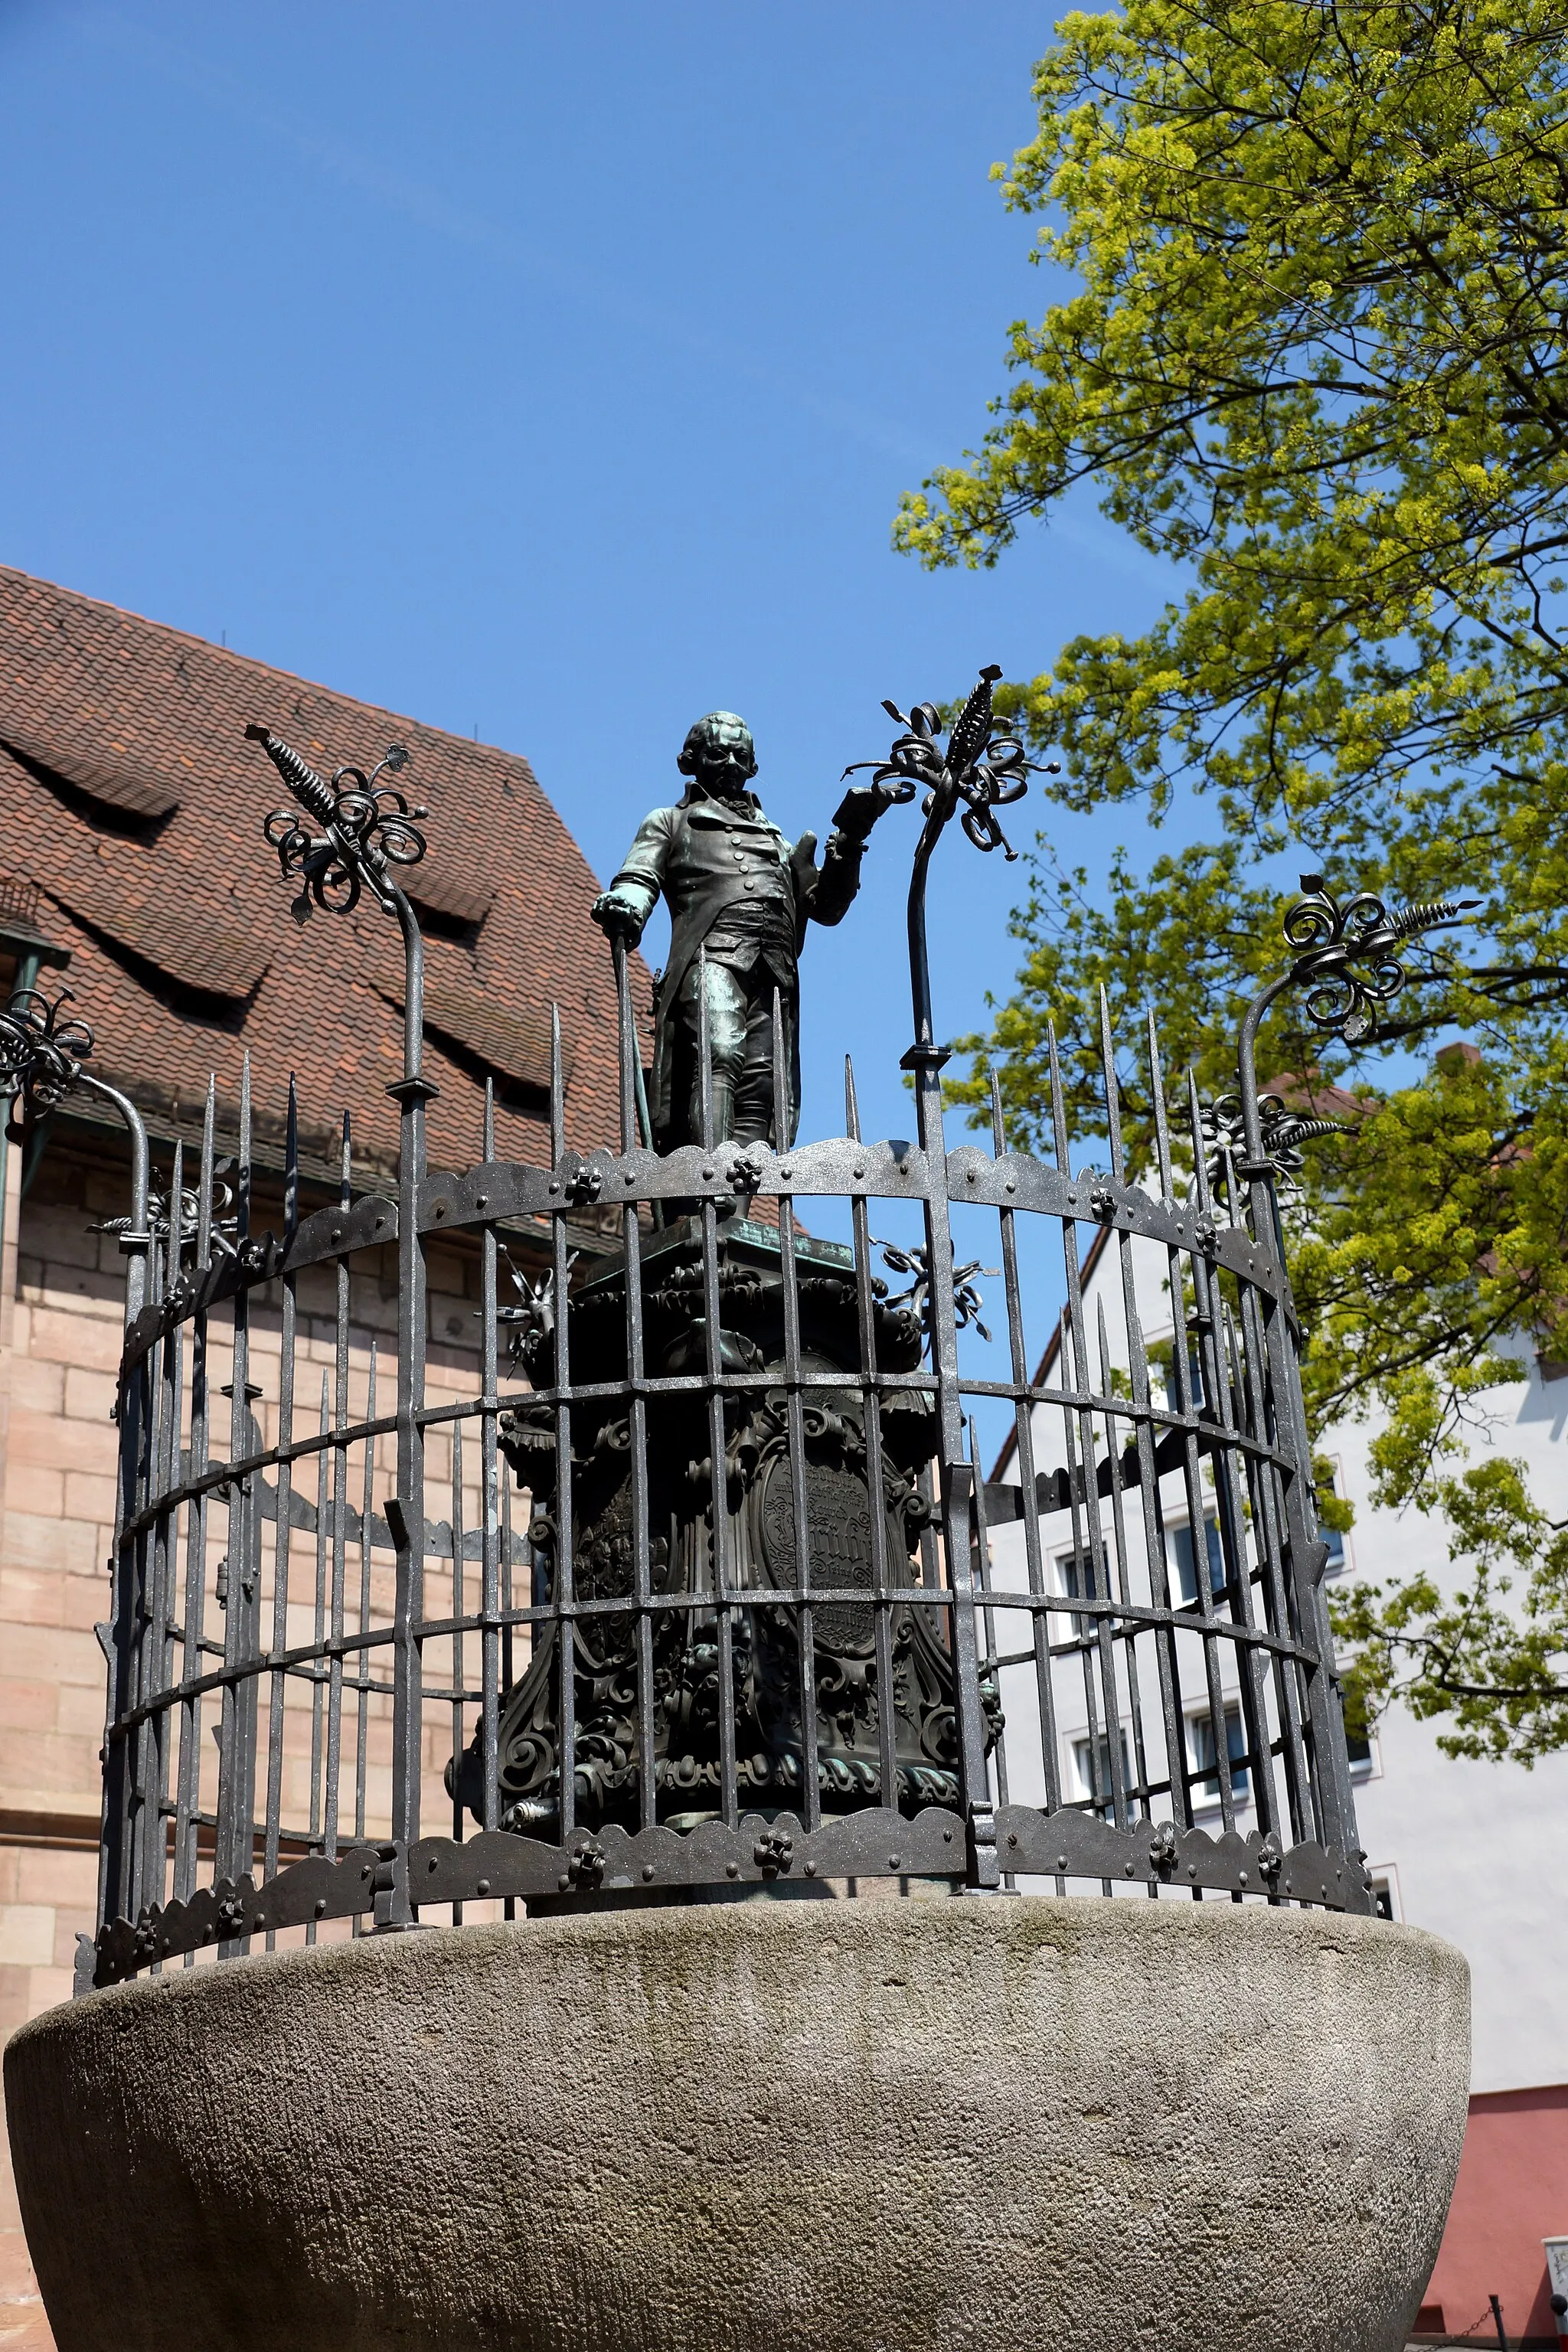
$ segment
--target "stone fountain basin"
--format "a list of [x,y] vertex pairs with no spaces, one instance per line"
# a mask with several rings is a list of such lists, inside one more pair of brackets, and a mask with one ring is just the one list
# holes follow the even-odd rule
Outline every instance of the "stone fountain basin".
[[1213,1901],[1005,1898],[711,1904],[393,1935],[180,1971],[93,1994],[24,2026],[5,2053],[9,2121],[26,2229],[59,2352],[1392,2352],[1403,2343],[1436,2251],[1464,2135],[1468,2083],[1468,1968],[1427,1933],[1331,1914]]

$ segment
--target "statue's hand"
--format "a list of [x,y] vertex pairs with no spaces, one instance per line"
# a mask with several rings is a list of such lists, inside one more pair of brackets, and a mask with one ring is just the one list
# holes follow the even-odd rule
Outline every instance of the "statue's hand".
[[834,824],[837,830],[851,842],[865,843],[877,821],[900,795],[896,791],[879,784],[861,784],[849,789],[835,814]]
[[640,938],[645,919],[644,909],[625,894],[613,888],[601,894],[591,908],[591,919],[612,938],[620,937],[629,946],[635,946]]

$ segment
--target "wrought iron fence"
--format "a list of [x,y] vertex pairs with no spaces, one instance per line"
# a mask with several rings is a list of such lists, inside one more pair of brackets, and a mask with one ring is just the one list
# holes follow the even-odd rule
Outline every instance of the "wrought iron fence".
[[[166,1192],[151,1194],[141,1122],[120,1097],[138,1152],[119,1416],[122,1496],[112,1571],[100,1927],[78,1969],[81,1987],[198,1954],[513,1909],[682,1899],[735,1887],[812,1895],[883,1882],[984,1894],[1018,1885],[1270,1899],[1371,1911],[1321,1588],[1323,1568],[1290,1297],[1251,1054],[1260,1008],[1289,983],[1316,992],[1315,1016],[1343,1027],[1396,981],[1398,939],[1457,911],[1337,905],[1315,879],[1289,920],[1295,960],[1253,1006],[1239,1039],[1239,1109],[1168,1100],[1152,1024],[1145,1044],[1156,1162],[1146,1181],[1129,1176],[1110,1024],[1100,1008],[1107,1170],[1084,1165],[1069,1131],[1052,1041],[1049,1160],[1010,1149],[996,1095],[990,1147],[948,1143],[925,959],[925,872],[952,814],[982,848],[1001,839],[993,810],[1023,785],[1022,753],[994,733],[985,680],[943,749],[930,709],[915,712],[879,774],[927,793],[910,905],[916,1139],[865,1140],[848,1076],[844,1134],[811,1144],[648,1146],[630,980],[619,955],[620,1135],[585,1154],[567,1149],[559,1021],[554,1024],[549,1165],[497,1160],[489,1098],[467,1169],[426,1168],[418,929],[395,873],[424,852],[413,811],[378,771],[323,780],[265,730],[254,730],[295,796],[268,828],[306,913],[373,894],[402,924],[409,970],[398,1192],[356,1192],[346,1129],[338,1199],[302,1215],[293,1086],[280,1226],[255,1231],[248,1073],[234,1139],[208,1114],[195,1168],[176,1147]],[[468,1250],[477,1290],[478,1358],[464,1393],[429,1396],[426,1255],[436,1240]],[[0,1020],[0,1088],[68,1086],[86,1048],[31,997]],[[354,1336],[354,1269],[395,1260],[395,1363]],[[1005,1328],[980,1347],[973,1265],[954,1265],[954,1224],[993,1233]],[[1025,1280],[1047,1232],[1060,1268],[1054,1344],[1032,1371]],[[974,1416],[1010,1424],[1013,1477],[986,1484]],[[619,1236],[574,1277],[575,1223],[590,1206]],[[889,1248],[871,1229],[897,1202],[921,1235]],[[509,1234],[546,1235],[536,1273],[514,1266]],[[835,1202],[850,1238],[811,1234]],[[775,1102],[789,1097],[777,1017]]]

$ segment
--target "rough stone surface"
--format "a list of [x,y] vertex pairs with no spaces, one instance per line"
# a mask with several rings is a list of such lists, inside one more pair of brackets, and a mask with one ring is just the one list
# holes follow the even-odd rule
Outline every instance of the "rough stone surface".
[[97,1994],[22,2028],[5,2054],[9,2117],[26,2229],[60,2352],[1005,2352],[1388,2351],[1402,2344],[1438,2242],[1465,2128],[1468,1972],[1458,1953],[1422,1932],[1329,1915],[1211,1903],[1005,1897],[976,1901],[701,1906],[388,1937],[178,1973]]

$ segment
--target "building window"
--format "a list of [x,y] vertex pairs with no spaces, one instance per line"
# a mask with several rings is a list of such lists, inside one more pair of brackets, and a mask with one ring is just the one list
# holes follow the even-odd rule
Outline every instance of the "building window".
[[[1102,1730],[1093,1743],[1088,1736],[1075,1738],[1072,1744],[1073,1766],[1080,1801],[1109,1821],[1115,1819],[1112,1794],[1111,1753],[1110,1735]],[[1120,1730],[1121,1765],[1124,1790],[1131,1790],[1132,1779],[1127,1734],[1124,1727]],[[1100,1801],[1096,1804],[1094,1769],[1097,1761]]]
[[[1324,1573],[1328,1576],[1334,1576],[1342,1572],[1346,1565],[1346,1552],[1343,1534],[1320,1520],[1319,1535],[1328,1548],[1328,1558]],[[1339,1475],[1337,1467],[1331,1467],[1327,1479],[1319,1486],[1320,1496],[1335,1497],[1339,1495]]]
[[1058,1556],[1057,1563],[1061,1592],[1069,1597],[1095,1597],[1096,1588],[1092,1556],[1088,1550]]
[[1394,1872],[1391,1865],[1386,1871],[1374,1872],[1373,1879],[1373,1893],[1375,1915],[1395,1924],[1402,1916]]
[[[1194,1801],[1200,1805],[1218,1805],[1221,1795],[1214,1723],[1207,1713],[1189,1717],[1189,1747]],[[1232,1705],[1225,1709],[1226,1736],[1232,1796],[1237,1805],[1247,1802],[1249,1796],[1247,1740],[1239,1709]]]
[[[1190,1609],[1198,1607],[1198,1584],[1194,1554],[1193,1530],[1190,1524],[1179,1524],[1167,1529],[1167,1559],[1175,1574],[1180,1606]],[[1210,1590],[1212,1595],[1222,1595],[1226,1588],[1226,1576],[1217,1520],[1205,1517],[1204,1523]]]
[[1370,1734],[1357,1734],[1347,1730],[1346,1737],[1347,1754],[1352,1776],[1356,1779],[1369,1779],[1373,1773],[1375,1762],[1373,1748]]
[[[1188,1410],[1200,1409],[1205,1402],[1201,1367],[1195,1350],[1189,1353],[1188,1363]],[[1166,1359],[1163,1365],[1163,1381],[1168,1411],[1180,1413],[1184,1409],[1177,1384],[1175,1359],[1173,1351]]]
[[[1058,1556],[1057,1565],[1060,1591],[1068,1597],[1106,1597],[1104,1571],[1097,1583],[1091,1552],[1085,1550]],[[1074,1613],[1069,1620],[1072,1633],[1076,1636],[1088,1635],[1098,1621],[1088,1615]]]

